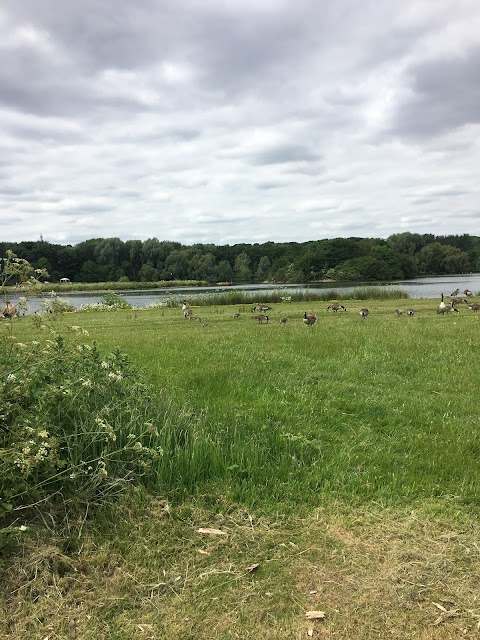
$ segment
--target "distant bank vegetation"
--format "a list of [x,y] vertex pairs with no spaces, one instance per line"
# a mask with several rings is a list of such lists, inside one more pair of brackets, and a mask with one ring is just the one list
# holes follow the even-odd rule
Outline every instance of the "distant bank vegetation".
[[[371,281],[413,278],[421,275],[466,273],[480,271],[480,237],[468,235],[439,236],[406,232],[392,235],[386,239],[357,237],[326,239],[301,243],[291,242],[285,243],[243,244],[219,246],[208,244],[183,245],[177,242],[161,241],[157,239],[123,241],[118,238],[96,238],[73,245],[57,245],[42,240],[14,243],[0,241],[0,255],[4,256],[8,248],[36,268],[48,271],[51,284],[58,284],[61,278],[68,278],[73,284],[61,285],[62,289],[88,290],[88,283],[98,289],[99,283],[104,283],[106,289],[135,287],[140,282],[144,288],[161,286],[172,287],[180,283],[195,285],[211,282],[256,282],[303,283],[329,279],[341,281]],[[87,283],[81,286],[74,283]]]

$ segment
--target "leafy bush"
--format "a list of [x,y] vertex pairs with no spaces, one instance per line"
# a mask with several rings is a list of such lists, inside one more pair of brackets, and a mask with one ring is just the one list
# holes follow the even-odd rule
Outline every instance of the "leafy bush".
[[[0,551],[3,538],[13,531],[8,514],[13,510],[23,509],[30,504],[54,500],[59,495],[62,501],[100,501],[103,496],[117,489],[129,479],[140,479],[147,485],[155,483],[156,465],[163,454],[159,439],[164,417],[159,401],[141,381],[126,357],[117,350],[103,356],[94,345],[76,344],[60,336],[45,342],[20,343],[7,331],[0,338]],[[80,327],[74,326],[69,328],[72,334],[84,334]]]
[[113,291],[109,291],[102,296],[101,304],[106,306],[118,309],[131,309],[132,305],[122,296],[118,294]]
[[69,301],[61,297],[57,297],[55,293],[52,292],[53,296],[49,299],[42,301],[41,308],[47,313],[58,314],[66,312],[71,312],[75,311],[75,306]]

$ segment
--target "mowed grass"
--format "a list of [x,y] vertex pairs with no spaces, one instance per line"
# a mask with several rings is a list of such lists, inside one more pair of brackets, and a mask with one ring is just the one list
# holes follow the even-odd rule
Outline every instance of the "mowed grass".
[[[45,521],[41,539],[26,539],[21,555],[6,569],[0,611],[0,635],[16,639],[31,637],[131,640],[135,638],[222,639],[272,638],[417,639],[477,638],[480,618],[479,479],[478,401],[480,317],[466,310],[444,317],[436,315],[436,301],[408,301],[416,311],[414,318],[395,317],[394,310],[406,301],[348,303],[348,313],[326,313],[325,306],[313,306],[320,319],[312,329],[302,324],[304,305],[274,305],[268,325],[253,321],[250,307],[215,307],[194,309],[208,324],[184,320],[180,309],[69,314],[51,321],[56,329],[79,324],[102,349],[118,346],[132,357],[158,392],[172,403],[155,495],[137,488],[92,514],[88,509],[70,524],[63,538]],[[43,335],[24,317],[15,326],[15,334],[24,341]],[[306,611],[324,611],[324,619],[307,621]],[[199,534],[199,527],[219,528],[224,535]],[[369,306],[370,316],[363,321],[357,310]],[[286,327],[278,324],[281,317],[289,317]]]

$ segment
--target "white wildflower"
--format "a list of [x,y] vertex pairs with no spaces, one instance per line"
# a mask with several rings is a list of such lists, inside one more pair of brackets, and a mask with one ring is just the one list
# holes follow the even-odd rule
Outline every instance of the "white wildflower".
[[38,436],[44,439],[47,439],[49,437],[49,433],[45,430],[38,432]]
[[23,531],[21,532],[27,531],[27,526],[23,525],[22,525],[18,527],[19,531]]
[[109,363],[106,361],[102,361],[100,364],[101,367],[105,369],[108,369],[109,367]]
[[13,382],[17,380],[17,378],[15,374],[12,373],[7,376],[7,382]]

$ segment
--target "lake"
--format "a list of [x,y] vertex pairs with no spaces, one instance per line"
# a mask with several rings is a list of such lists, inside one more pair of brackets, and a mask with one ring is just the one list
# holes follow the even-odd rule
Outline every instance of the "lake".
[[[154,302],[160,302],[172,297],[181,298],[188,298],[189,294],[203,294],[207,296],[212,293],[228,290],[241,290],[251,292],[252,301],[261,301],[261,291],[283,290],[286,294],[301,289],[308,289],[314,291],[324,291],[330,289],[340,292],[350,292],[361,286],[373,286],[385,289],[400,288],[407,292],[411,298],[440,298],[442,292],[447,296],[457,288],[461,290],[470,289],[476,294],[480,291],[480,273],[469,274],[436,276],[427,276],[414,279],[375,284],[369,283],[352,283],[331,282],[308,284],[261,284],[221,286],[217,285],[205,287],[160,289],[116,292],[127,300],[132,305],[140,308]],[[104,294],[100,292],[83,292],[73,293],[66,292],[57,295],[68,300],[77,308],[85,304],[91,304],[100,302]],[[43,299],[49,298],[48,294],[41,297],[31,297],[28,301],[28,312],[32,313],[41,309],[40,305]],[[11,296],[12,302],[18,303],[19,295]]]

